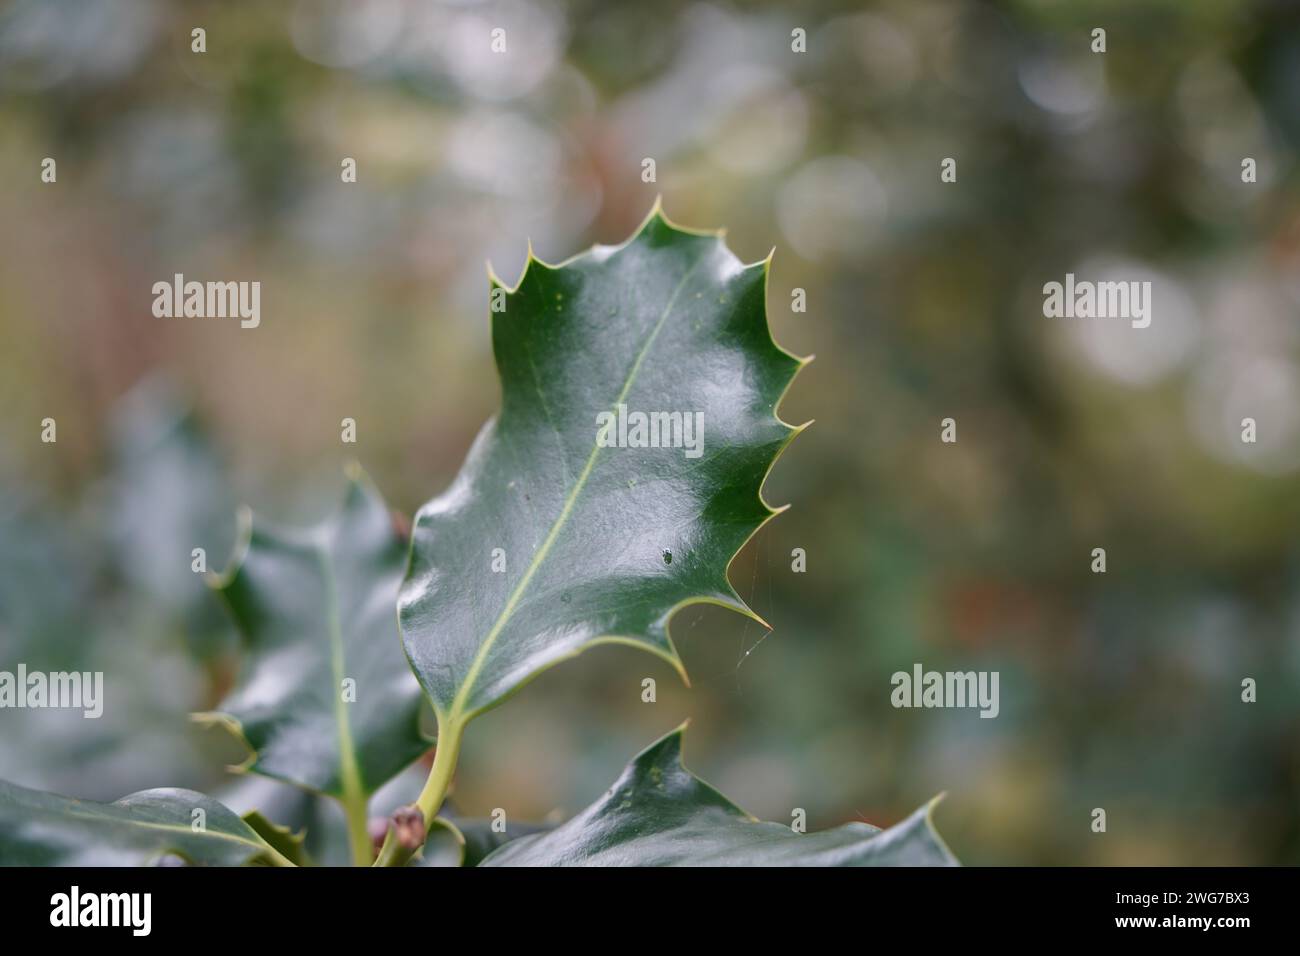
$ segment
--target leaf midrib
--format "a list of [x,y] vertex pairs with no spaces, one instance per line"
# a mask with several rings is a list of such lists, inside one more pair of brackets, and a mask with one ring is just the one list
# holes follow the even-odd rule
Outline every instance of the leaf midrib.
[[[213,839],[230,841],[265,852],[267,847],[261,843],[233,834],[205,829],[196,832],[192,827],[178,824],[169,824],[128,818],[124,819],[106,814],[98,815],[75,812],[69,809],[60,811],[60,815],[97,824],[102,824],[107,821],[135,828],[164,831],[184,834],[197,839]],[[119,804],[110,805],[120,809],[127,809]]]
[[340,783],[345,802],[363,799],[364,792],[354,743],[352,737],[347,707],[342,698],[342,684],[346,669],[345,649],[342,635],[336,583],[331,561],[323,545],[317,544],[314,548],[321,571],[326,592],[327,624],[331,653],[331,668],[333,676],[332,700],[339,745]]
[[[467,702],[492,646],[508,622],[534,575],[545,559],[569,517],[575,504],[594,468],[602,447],[593,439],[592,449],[578,478],[567,496],[560,513],[507,601],[505,606],[480,646],[453,701],[448,717],[449,722],[455,724],[464,719]],[[660,316],[639,352],[618,395],[611,404],[613,411],[627,397],[645,359],[672,311],[678,297],[693,274],[703,260],[702,255],[685,272],[671,294]]]

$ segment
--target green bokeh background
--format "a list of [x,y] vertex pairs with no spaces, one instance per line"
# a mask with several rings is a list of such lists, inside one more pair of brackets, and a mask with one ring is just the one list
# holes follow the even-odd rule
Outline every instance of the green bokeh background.
[[[1300,523],[1300,19],[1283,2],[742,4],[500,2],[165,3],[160,0],[18,1],[0,11],[0,667],[105,669],[106,716],[0,711],[0,777],[77,796],[107,800],[146,786],[189,786],[317,828],[318,854],[336,860],[335,809],[221,770],[242,755],[184,718],[218,701],[238,664],[228,624],[189,566],[193,546],[224,565],[240,501],[278,522],[311,522],[334,504],[345,459],[356,456],[396,508],[408,514],[447,485],[498,396],[488,339],[486,261],[510,279],[532,247],[549,261],[628,236],[660,193],[670,217],[689,226],[728,228],[728,242],[748,262],[776,249],[767,304],[778,341],[817,360],[794,383],[783,417],[817,423],[791,447],[768,482],[768,501],[794,504],[736,559],[732,580],[774,631],[714,608],[683,611],[673,629],[693,686],[651,656],[603,647],[548,673],[470,729],[453,799],[462,814],[565,817],[598,795],[632,754],[688,716],[687,763],[751,812],[782,822],[804,807],[811,829],[860,818],[884,826],[944,790],[936,822],[959,857],[971,864],[1263,864],[1300,862]],[[1040,288],[1070,272],[1153,281],[1153,325],[1044,318]],[[189,278],[262,281],[262,324],[153,318],[151,285],[179,271]],[[889,676],[913,666],[1001,672],[1001,714],[891,708]],[[357,419],[358,445],[339,443],[342,418]],[[357,159],[358,183],[340,183],[341,158]],[[938,441],[943,418],[957,419],[957,444]],[[57,184],[39,181],[42,158],[57,159]],[[939,182],[943,158],[958,160],[958,182]],[[44,417],[57,419],[57,444],[39,442]],[[1239,441],[1245,416],[1258,420],[1257,444]],[[207,53],[189,51],[194,26],[207,29]],[[658,702],[641,703],[642,678],[657,679]],[[490,53],[492,28],[506,29],[507,53]],[[1094,547],[1107,549],[1107,573],[1089,571]],[[1241,182],[1242,157],[1257,160],[1258,182]],[[1244,677],[1258,681],[1258,703],[1240,701]],[[1094,807],[1107,810],[1107,833],[1090,832]],[[793,28],[807,30],[807,53],[790,51]],[[807,550],[807,573],[791,573],[794,547]],[[807,290],[807,313],[790,310],[793,288]],[[1107,30],[1107,52],[1090,51],[1093,28]],[[657,183],[642,182],[643,158],[656,159]]]

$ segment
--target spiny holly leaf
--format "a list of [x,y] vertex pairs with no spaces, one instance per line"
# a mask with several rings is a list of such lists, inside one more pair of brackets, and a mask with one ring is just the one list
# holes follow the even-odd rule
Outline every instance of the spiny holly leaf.
[[760,489],[774,460],[797,431],[776,417],[777,404],[802,362],[773,343],[763,309],[768,261],[743,266],[717,234],[692,233],[670,224],[656,207],[638,233],[620,247],[599,246],[557,267],[530,258],[515,290],[492,280],[492,339],[502,387],[502,410],[481,432],[452,488],[420,509],[415,525],[410,567],[398,607],[408,656],[435,706],[444,736],[554,664],[598,643],[625,643],[652,651],[685,673],[667,630],[670,616],[683,605],[710,601],[754,616],[727,581],[727,565],[746,540],[775,512],[762,501]]
[[[238,814],[272,844],[276,845],[254,821],[257,816],[272,822],[267,825],[302,835],[302,862],[294,855],[285,853],[296,865],[331,866],[346,866],[351,864],[350,836],[346,815],[340,814],[336,800],[259,774],[243,774],[225,782],[212,792],[214,796]],[[379,799],[378,794],[371,800],[371,807]]]
[[259,811],[254,810],[242,815],[242,820],[267,843],[295,866],[302,867],[315,865],[305,847],[306,830],[293,833],[291,828],[275,824]]
[[320,524],[303,532],[272,531],[253,526],[246,514],[236,565],[214,584],[227,602],[245,639],[247,657],[240,681],[215,712],[196,717],[229,726],[251,748],[250,769],[356,805],[430,746],[419,730],[420,690],[402,653],[393,609],[407,551],[379,494],[359,470],[353,466],[341,510]]
[[134,793],[110,804],[81,801],[0,781],[0,866],[107,866],[142,865],[172,854],[196,865],[240,865],[248,863],[292,865],[232,811],[214,799],[185,789],[156,789]]
[[785,825],[757,821],[683,766],[680,754],[683,728],[676,729],[639,754],[601,799],[555,830],[509,842],[485,858],[483,866],[693,866],[917,866],[958,865],[931,826],[928,805],[887,831],[857,821],[819,832],[800,834]]

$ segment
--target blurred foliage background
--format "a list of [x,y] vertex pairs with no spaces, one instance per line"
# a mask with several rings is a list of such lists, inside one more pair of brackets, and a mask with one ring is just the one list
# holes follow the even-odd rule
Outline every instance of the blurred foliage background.
[[[237,639],[189,563],[196,545],[224,565],[240,501],[278,523],[312,522],[334,504],[345,458],[357,456],[395,507],[408,514],[446,486],[499,396],[488,341],[486,259],[506,278],[521,269],[528,241],[550,262],[630,234],[660,192],[669,216],[689,226],[721,227],[746,261],[776,248],[768,307],[779,342],[817,356],[782,407],[787,421],[818,420],[777,465],[766,498],[792,504],[733,563],[733,583],[775,630],[715,609],[687,609],[673,623],[693,687],[649,655],[603,647],[548,673],[470,731],[453,798],[460,812],[534,820],[574,812],[599,794],[633,753],[688,716],[687,763],[754,814],[781,821],[803,806],[813,829],[857,818],[888,825],[943,789],[937,824],[965,863],[1210,864],[1300,863],[1300,191],[1300,21],[1288,3],[1147,2],[609,3],[583,1],[166,3],[157,0],[16,0],[0,16],[0,668],[105,669],[108,703],[100,721],[55,711],[0,712],[0,777],[81,797],[109,800],[141,787],[186,785],[312,828],[318,854],[335,860],[338,815],[279,784],[223,772],[243,754],[185,717],[218,701],[238,666]],[[1153,325],[1043,318],[1042,283],[1099,270],[1154,282]],[[912,667],[1000,670],[1002,714],[890,708],[890,673]],[[153,317],[151,285],[179,271],[188,278],[262,281],[262,324]],[[383,796],[394,805],[423,776],[418,767]],[[357,419],[358,445],[339,443],[341,418]],[[958,443],[939,443],[940,419],[957,419]],[[942,158],[958,159],[958,183],[939,182]],[[40,443],[42,418],[57,419],[58,444]],[[1107,548],[1108,573],[1090,573],[1092,548]],[[357,159],[358,183],[340,182],[341,158]],[[1092,807],[1107,809],[1108,833],[1090,832]],[[1259,681],[1259,702],[1241,703],[1242,678]],[[657,678],[658,703],[640,702],[644,676]],[[45,156],[57,159],[57,185],[38,179]],[[1258,420],[1258,443],[1240,443],[1245,416]],[[207,53],[189,51],[194,26],[207,29]],[[495,26],[508,31],[505,55],[488,50]],[[791,573],[793,547],[807,549],[807,573]],[[1258,161],[1258,183],[1240,181],[1245,156]],[[656,159],[658,183],[641,182],[642,158]],[[808,312],[790,310],[793,288],[807,289]],[[790,51],[793,28],[807,30],[807,53]],[[1107,53],[1089,50],[1096,26],[1107,29]]]

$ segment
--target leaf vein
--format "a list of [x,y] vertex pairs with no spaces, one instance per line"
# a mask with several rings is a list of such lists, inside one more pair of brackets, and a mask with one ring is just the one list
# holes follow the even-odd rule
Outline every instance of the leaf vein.
[[[571,489],[559,514],[525,572],[508,599],[505,606],[480,646],[450,709],[449,720],[454,722],[463,716],[464,709],[491,648],[509,620],[537,570],[545,559],[572,511],[577,499],[588,481],[602,447],[593,440],[593,446],[582,471]],[[671,294],[659,318],[638,353],[619,394],[610,405],[614,411],[625,400],[648,354],[671,313],[679,296],[702,261],[702,256],[688,268]]]

